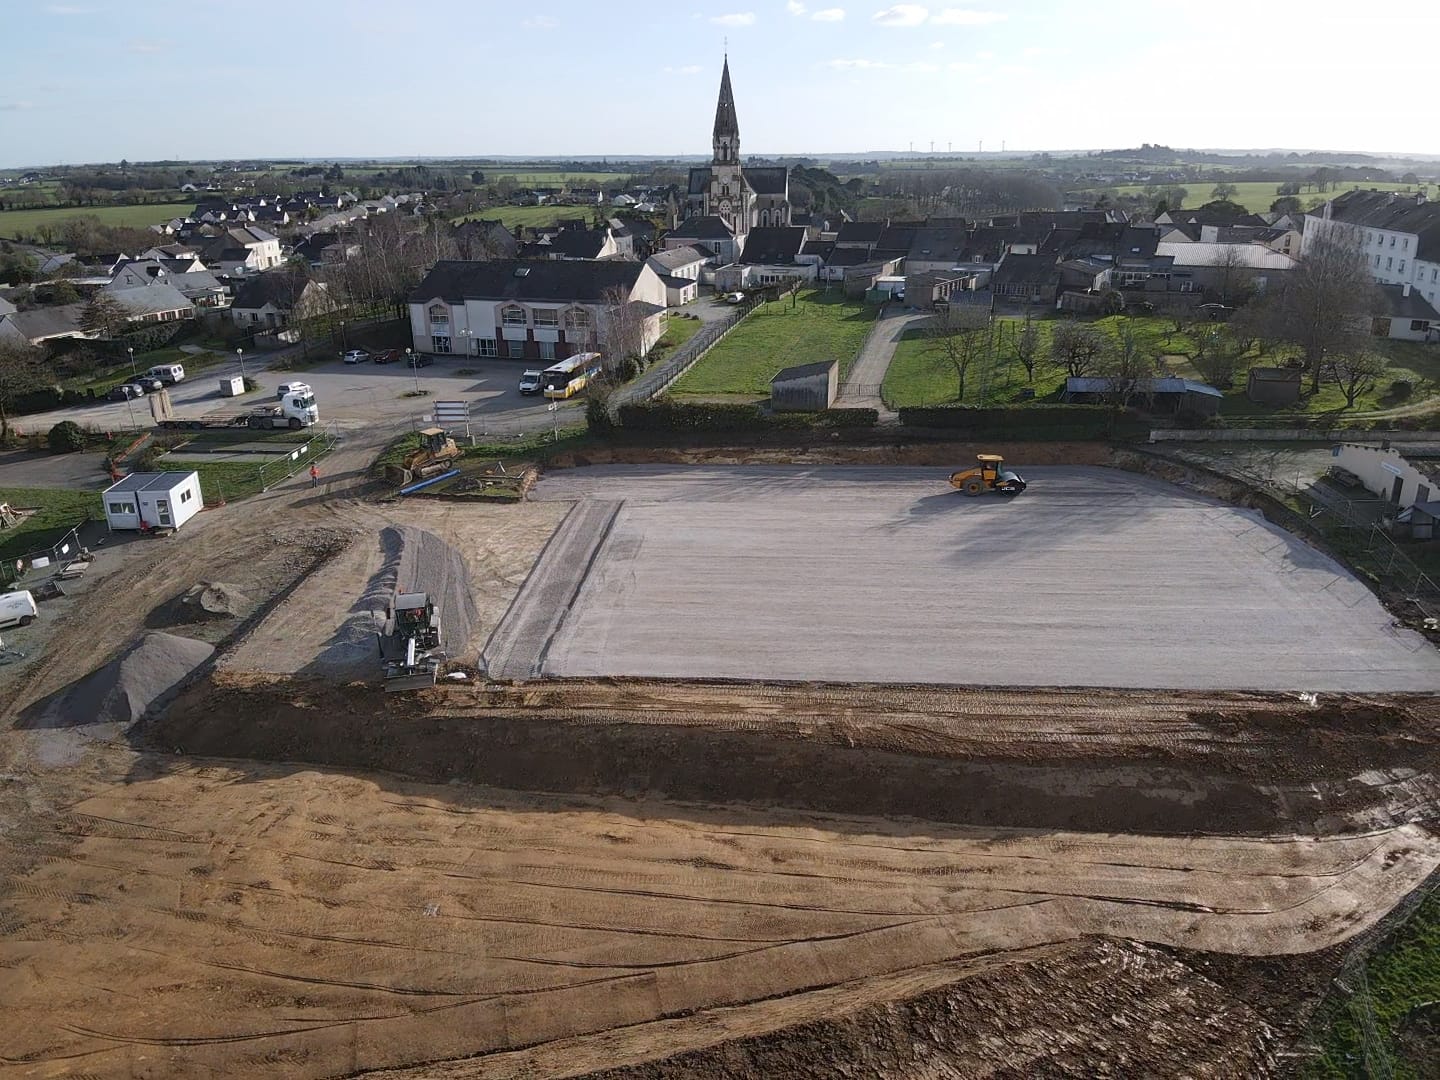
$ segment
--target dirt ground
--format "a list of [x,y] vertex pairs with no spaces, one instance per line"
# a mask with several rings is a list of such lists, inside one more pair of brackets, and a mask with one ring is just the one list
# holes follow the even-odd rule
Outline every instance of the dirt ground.
[[[463,553],[480,613],[473,649],[499,620],[566,507],[379,502],[362,477],[382,432],[342,447],[320,492],[298,487],[247,502],[158,561],[136,561],[97,583],[44,656],[0,688],[0,1077],[338,1076],[374,1071],[412,1078],[670,1077],[1269,1076],[1285,1072],[1296,1025],[1343,950],[1440,864],[1440,699],[1424,695],[1324,695],[1314,704],[1287,695],[598,680],[447,686],[403,696],[307,674],[291,660],[325,649],[375,569],[370,539],[389,523],[428,529]],[[221,657],[163,714],[139,725],[25,729],[26,707],[100,664],[194,583],[231,582],[252,604],[230,619],[164,627],[219,644]]]

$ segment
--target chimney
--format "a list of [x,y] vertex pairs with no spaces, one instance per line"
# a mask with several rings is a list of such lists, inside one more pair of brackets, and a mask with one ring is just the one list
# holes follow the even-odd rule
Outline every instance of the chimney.
[[1404,283],[1402,286],[1402,297],[1408,298],[1411,293],[1411,283]]

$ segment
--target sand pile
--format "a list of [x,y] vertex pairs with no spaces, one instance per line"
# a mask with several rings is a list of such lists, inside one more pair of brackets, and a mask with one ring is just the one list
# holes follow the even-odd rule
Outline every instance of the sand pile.
[[383,528],[379,534],[382,562],[332,638],[314,662],[314,669],[331,674],[361,674],[378,669],[377,631],[383,627],[383,613],[397,592],[423,592],[429,594],[440,613],[442,647],[452,656],[457,656],[468,646],[478,618],[465,563],[459,551],[432,532],[409,526]]
[[117,657],[99,669],[39,703],[31,710],[25,726],[50,728],[105,723],[131,724],[152,707],[159,703],[189,675],[214,654],[214,648],[207,643],[161,632],[150,632],[141,636]]

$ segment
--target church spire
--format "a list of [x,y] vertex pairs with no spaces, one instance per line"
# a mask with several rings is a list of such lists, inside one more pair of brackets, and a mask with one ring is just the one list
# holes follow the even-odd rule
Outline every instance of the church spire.
[[739,164],[739,132],[728,64],[728,53],[724,62],[713,131],[714,162],[718,164]]

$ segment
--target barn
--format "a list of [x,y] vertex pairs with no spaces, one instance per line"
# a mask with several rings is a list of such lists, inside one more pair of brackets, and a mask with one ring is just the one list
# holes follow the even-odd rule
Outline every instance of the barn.
[[823,411],[832,405],[838,393],[838,362],[832,360],[788,367],[781,370],[771,379],[771,407],[777,411]]

